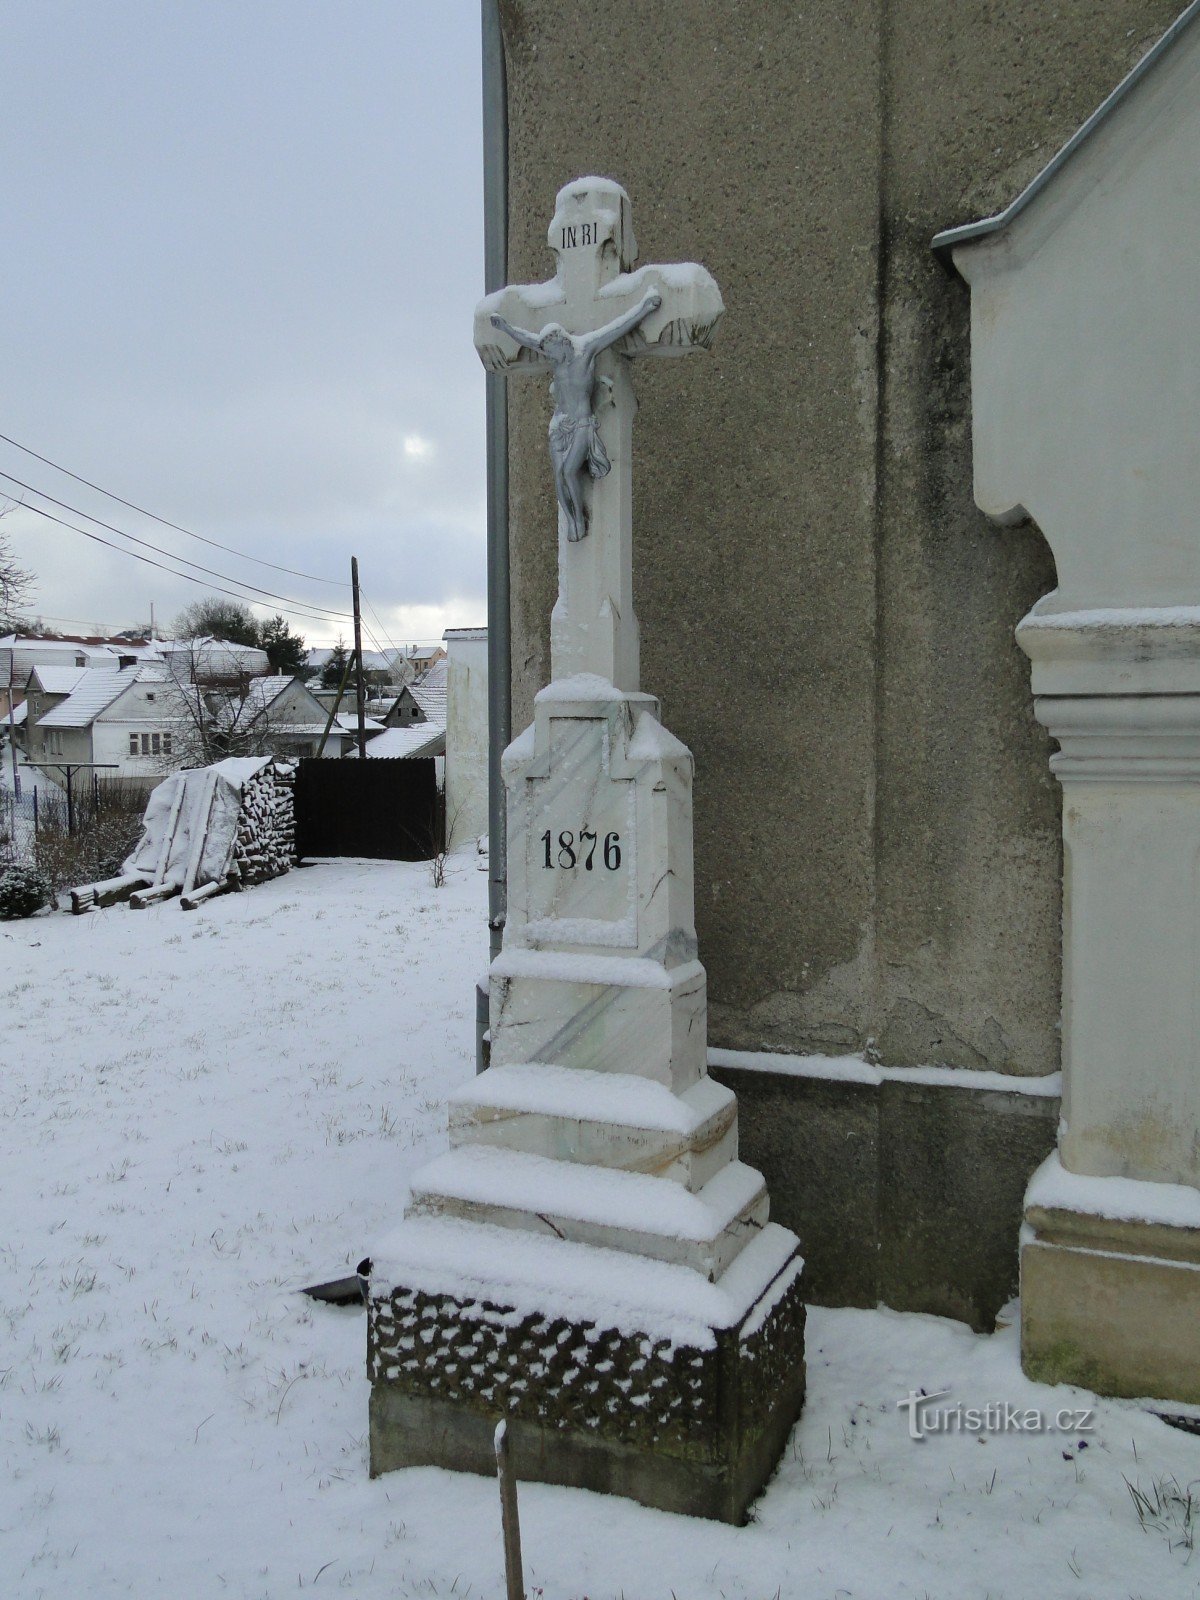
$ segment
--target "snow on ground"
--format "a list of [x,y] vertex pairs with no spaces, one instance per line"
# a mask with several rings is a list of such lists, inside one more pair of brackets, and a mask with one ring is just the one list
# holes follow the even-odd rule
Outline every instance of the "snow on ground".
[[[444,1147],[444,1097],[472,1073],[474,981],[486,957],[486,877],[463,855],[437,890],[424,864],[324,863],[186,915],[175,905],[1,924],[0,1239],[0,1593],[17,1597],[275,1597],[315,1588],[363,1597],[503,1595],[498,1502],[493,1482],[424,1470],[367,1479],[363,1313],[320,1306],[295,1293],[302,1284],[346,1273],[397,1220],[413,1165]],[[1030,1384],[1019,1372],[1014,1328],[984,1339],[949,1321],[881,1312],[813,1310],[809,1327],[809,1400],[779,1472],[744,1530],[706,1524],[579,1492],[522,1485],[521,1506],[529,1594],[554,1600],[786,1600],[985,1600],[1169,1600],[1200,1595],[1200,1556],[1187,1562],[1186,1492],[1200,1497],[1200,1439],[1169,1428],[1134,1404],[1101,1404],[1092,1432],[937,1435],[916,1443],[896,1402],[914,1388],[951,1391],[941,1405],[1087,1406],[1087,1395]],[[1140,1523],[1128,1484],[1159,1497],[1175,1483],[1182,1497]]]

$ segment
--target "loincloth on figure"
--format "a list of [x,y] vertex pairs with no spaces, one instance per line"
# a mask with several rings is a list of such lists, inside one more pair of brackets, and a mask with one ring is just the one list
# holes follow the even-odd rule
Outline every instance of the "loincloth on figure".
[[582,420],[573,419],[564,413],[556,413],[551,420],[549,428],[549,442],[553,459],[559,463],[567,459],[581,430],[586,431],[587,443],[586,468],[593,479],[603,478],[610,470],[611,464],[600,435],[598,421],[594,415]]

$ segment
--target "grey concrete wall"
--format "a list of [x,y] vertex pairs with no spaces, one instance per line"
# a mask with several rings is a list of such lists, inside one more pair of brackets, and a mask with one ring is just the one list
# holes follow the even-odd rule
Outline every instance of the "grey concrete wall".
[[[510,280],[543,279],[553,268],[544,237],[557,187],[590,171],[617,177],[631,193],[642,260],[699,259],[719,280],[729,309],[712,358],[641,365],[635,448],[635,590],[642,627],[643,686],[662,697],[666,722],[696,753],[696,908],[714,1043],[749,1049],[844,1051],[873,1048],[891,1065],[942,1063],[1040,1075],[1059,1060],[1059,806],[1012,627],[1055,578],[1037,529],[995,531],[971,498],[967,292],[928,252],[936,229],[986,214],[1015,194],[1175,15],[1178,0],[955,1],[879,0],[875,3],[671,0],[564,6],[560,0],[503,0],[510,124]],[[540,384],[511,384],[514,727],[522,727],[548,670],[548,621],[555,590],[554,500],[544,442],[550,402]]]
[[1017,1293],[1024,1192],[1035,1169],[1055,1147],[1059,1100],[1034,1093],[885,1079],[871,1083],[713,1065],[712,1075],[738,1093],[741,1158],[764,1173],[770,1194],[772,1219],[798,1232],[805,1260],[804,1293],[808,1303],[873,1307],[881,1301],[897,1309],[959,1318],[978,1330],[992,1330],[998,1312]]

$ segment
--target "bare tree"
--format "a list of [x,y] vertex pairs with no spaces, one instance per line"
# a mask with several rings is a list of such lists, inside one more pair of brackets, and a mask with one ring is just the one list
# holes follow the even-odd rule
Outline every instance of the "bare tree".
[[[15,631],[21,619],[21,614],[31,598],[35,587],[33,574],[21,566],[13,555],[8,539],[0,531],[0,631]],[[15,507],[9,504],[0,509],[0,518],[8,515]]]
[[198,600],[185,607],[174,620],[171,630],[177,639],[186,640],[209,636],[248,646],[258,646],[260,631],[258,622],[248,606],[236,600],[210,596]]

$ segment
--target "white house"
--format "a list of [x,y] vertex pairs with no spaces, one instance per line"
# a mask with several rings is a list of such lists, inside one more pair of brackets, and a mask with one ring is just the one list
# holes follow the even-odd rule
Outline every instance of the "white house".
[[[446,810],[448,846],[488,832],[488,657],[486,628],[448,629],[443,636],[447,645],[445,719],[446,747]],[[418,685],[414,692],[419,695],[426,685]]]
[[0,714],[6,713],[10,698],[15,705],[20,703],[31,671],[38,666],[82,669],[88,667],[117,670],[123,654],[134,660],[134,648],[125,642],[74,638],[45,639],[10,634],[0,638]]
[[27,730],[27,760],[56,782],[65,782],[65,766],[76,764],[92,767],[100,776],[151,784],[169,770],[187,719],[177,684],[160,668],[134,665],[116,670],[86,669],[71,692],[43,713]]

